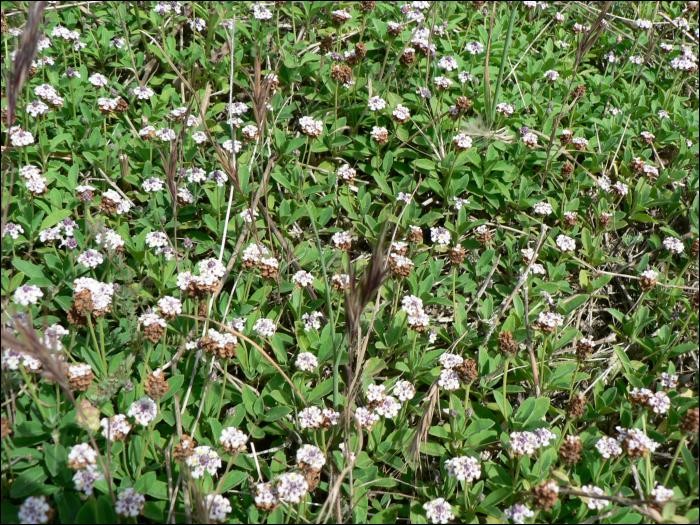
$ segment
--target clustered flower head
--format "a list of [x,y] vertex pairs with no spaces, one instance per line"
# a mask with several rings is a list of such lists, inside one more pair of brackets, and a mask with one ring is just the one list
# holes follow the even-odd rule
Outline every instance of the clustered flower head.
[[318,367],[318,361],[315,355],[309,352],[303,352],[298,355],[294,365],[300,370],[303,371],[312,371]]
[[543,332],[549,333],[553,333],[558,328],[563,325],[564,318],[563,315],[553,312],[541,312],[538,317],[535,323],[536,328]]
[[205,499],[205,502],[210,522],[222,522],[226,520],[228,516],[232,511],[232,507],[230,501],[226,498],[219,494],[208,494]]
[[311,137],[318,137],[322,134],[323,130],[323,122],[314,120],[311,116],[305,116],[299,119],[299,124],[302,129],[304,133]]
[[118,414],[109,418],[103,418],[99,421],[102,428],[102,435],[111,441],[120,441],[124,440],[131,430],[132,426],[127,420],[127,416],[123,414]]
[[218,453],[209,446],[199,446],[194,449],[193,454],[186,459],[186,463],[191,470],[192,477],[196,479],[201,478],[204,474],[206,472],[213,476],[217,474],[217,469],[221,467],[222,463]]
[[517,456],[522,456],[526,455],[531,456],[537,449],[548,446],[557,436],[547,429],[540,428],[533,432],[528,431],[518,432],[512,432],[510,435],[510,446],[513,452]]
[[477,458],[470,456],[462,456],[450,459],[445,461],[445,468],[449,476],[454,477],[461,481],[465,481],[468,483],[472,483],[474,479],[479,479],[481,475],[481,466]]
[[22,503],[19,509],[18,516],[20,523],[27,524],[45,524],[50,522],[55,511],[49,505],[46,496],[41,495],[39,496],[30,496]]
[[133,488],[127,488],[118,494],[115,509],[116,513],[127,518],[135,518],[142,514],[145,507],[145,498],[143,494],[135,492]]
[[451,505],[443,498],[438,498],[423,504],[423,508],[425,509],[427,518],[434,524],[446,524],[455,518],[455,517],[451,510]]
[[680,239],[673,237],[666,237],[663,242],[664,248],[675,254],[679,254],[683,253],[685,247],[683,243]]
[[507,520],[511,520],[515,523],[520,524],[524,524],[526,520],[534,516],[534,512],[526,506],[520,503],[516,503],[503,511],[504,522]]
[[628,429],[623,427],[617,426],[616,429],[618,433],[617,441],[624,447],[630,457],[643,457],[656,450],[661,445],[650,438],[641,430],[636,428]]
[[38,302],[39,298],[44,296],[44,294],[37,285],[21,285],[15,291],[13,297],[13,301],[15,304],[19,304],[23,306],[27,306],[30,304],[35,304]]
[[277,496],[281,501],[285,501],[291,503],[298,503],[305,497],[309,490],[309,485],[305,478],[301,474],[294,472],[289,473],[283,473],[278,478],[278,483],[276,488]]
[[243,450],[246,448],[246,444],[248,440],[248,436],[240,430],[233,426],[223,429],[219,441],[227,452],[238,452]]
[[[600,511],[607,507],[611,503],[607,500],[589,497],[588,500],[587,505],[588,509]],[[591,485],[584,485],[581,489],[582,491],[587,493],[605,496],[606,494],[604,490],[597,486]]]
[[148,426],[157,416],[158,409],[156,403],[148,397],[143,397],[133,402],[127,413],[128,416],[134,418],[137,424],[144,426]]

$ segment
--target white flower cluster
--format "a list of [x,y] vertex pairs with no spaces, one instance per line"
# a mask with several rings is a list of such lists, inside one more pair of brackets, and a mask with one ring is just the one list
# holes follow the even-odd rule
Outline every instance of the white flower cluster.
[[210,522],[222,522],[226,520],[228,516],[232,511],[232,507],[229,500],[218,494],[208,494],[205,499],[206,508],[207,508]]
[[434,524],[446,524],[455,519],[455,515],[451,511],[451,505],[443,498],[438,498],[423,504],[423,508],[425,509],[427,518]]
[[[609,501],[608,500],[593,498],[589,498],[587,505],[588,509],[600,511],[609,505]],[[606,494],[604,490],[597,486],[591,485],[584,485],[581,489],[582,491],[590,494],[594,494],[601,495],[605,496]]]
[[527,519],[534,517],[534,512],[526,506],[522,504],[516,503],[503,511],[503,515],[504,523],[510,518],[514,523],[519,524],[524,524]]
[[217,469],[221,467],[222,463],[218,453],[209,446],[199,446],[194,449],[194,453],[186,459],[186,464],[190,467],[193,478],[198,479],[202,477],[206,471],[213,476],[217,474]]
[[323,121],[317,121],[309,116],[305,116],[299,119],[299,124],[303,132],[308,135],[312,137],[317,137],[321,135],[323,131]]
[[104,260],[102,254],[96,250],[92,249],[88,249],[77,257],[77,263],[87,267],[88,268],[95,268],[101,264]]
[[148,426],[157,416],[157,405],[153,400],[148,397],[142,397],[132,403],[127,414],[129,417],[133,417],[138,424],[142,426]]
[[531,456],[537,449],[548,446],[557,436],[547,429],[540,428],[533,432],[528,431],[518,432],[512,432],[510,435],[510,445],[515,455],[521,456],[526,455]]
[[249,437],[243,432],[235,427],[231,426],[224,429],[222,431],[219,441],[228,451],[238,451],[244,449]]
[[123,198],[120,194],[115,191],[110,189],[103,193],[103,200],[105,197],[117,205],[116,212],[119,216],[126,213],[131,209],[132,204],[127,200]]
[[123,238],[113,230],[106,227],[103,227],[100,233],[96,234],[95,241],[97,245],[107,249],[115,250],[121,247],[125,246],[125,242]]
[[313,445],[305,444],[298,450],[296,455],[297,465],[305,464],[303,465],[314,470],[319,470],[326,464],[326,458],[319,448]]
[[481,466],[477,458],[469,456],[462,456],[446,460],[444,465],[448,475],[461,481],[465,481],[468,483],[472,483],[474,479],[479,479],[481,475]]
[[107,439],[114,441],[117,436],[124,437],[131,431],[131,424],[126,420],[127,416],[123,414],[118,414],[110,418],[102,418],[100,422],[102,429],[102,435]]
[[679,254],[683,253],[684,249],[684,244],[680,239],[673,237],[666,237],[663,242],[664,248],[668,250],[672,253]]
[[298,355],[294,365],[300,370],[303,371],[307,371],[311,372],[318,367],[318,361],[315,355],[309,352],[303,352]]
[[89,290],[93,303],[94,310],[103,310],[107,308],[111,305],[114,293],[114,285],[100,282],[88,277],[82,277],[74,280],[74,295],[84,290]]
[[307,482],[303,475],[295,472],[281,474],[278,479],[277,495],[280,500],[292,503],[299,503],[302,498],[306,496],[309,487]]
[[401,381],[397,381],[392,390],[392,393],[402,402],[407,401],[414,398],[416,391],[414,385],[408,381],[404,380],[399,380]]
[[40,297],[43,297],[43,293],[37,285],[21,285],[15,291],[13,297],[13,301],[15,304],[19,304],[23,306],[27,306],[30,304],[36,304]]
[[264,337],[273,337],[276,331],[276,326],[275,322],[271,319],[263,318],[259,318],[253,326],[253,330],[259,334]]
[[135,492],[133,488],[127,488],[118,494],[115,509],[116,513],[127,518],[135,518],[142,514],[145,506],[145,495]]
[[317,330],[321,328],[321,324],[320,320],[322,316],[322,312],[315,311],[310,313],[304,313],[302,316],[302,320],[305,324],[304,331],[309,332],[313,329]]

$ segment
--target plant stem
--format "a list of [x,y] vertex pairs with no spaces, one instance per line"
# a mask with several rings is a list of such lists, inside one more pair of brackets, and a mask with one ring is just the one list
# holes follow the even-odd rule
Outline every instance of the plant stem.
[[508,430],[507,401],[507,379],[510,360],[509,358],[505,360],[504,367],[503,390],[503,410],[505,429]]
[[677,460],[682,449],[685,443],[687,436],[688,435],[684,433],[681,438],[678,444],[671,462],[668,469],[662,485],[667,488],[667,485],[669,481]]

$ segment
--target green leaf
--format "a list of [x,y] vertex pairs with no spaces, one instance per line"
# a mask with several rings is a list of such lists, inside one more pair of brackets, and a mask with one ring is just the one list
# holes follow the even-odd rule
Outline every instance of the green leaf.
[[264,416],[264,421],[269,422],[276,421],[280,419],[293,411],[291,408],[284,406],[276,406],[267,411]]
[[398,513],[398,507],[392,506],[375,514],[369,522],[371,524],[382,524],[395,523]]
[[12,263],[14,267],[32,279],[37,279],[44,278],[44,273],[42,269],[38,266],[28,261],[25,261],[18,258],[15,258]]
[[522,428],[525,429],[529,428],[540,422],[547,412],[550,405],[550,399],[547,397],[538,398],[530,397],[524,401],[518,409],[515,420],[522,423]]
[[39,229],[42,230],[52,227],[71,215],[73,211],[69,210],[61,209],[53,212],[49,215],[43,220]]
[[15,498],[26,498],[41,489],[44,482],[48,477],[46,473],[42,467],[36,466],[22,472],[13,483],[10,492],[10,497]]

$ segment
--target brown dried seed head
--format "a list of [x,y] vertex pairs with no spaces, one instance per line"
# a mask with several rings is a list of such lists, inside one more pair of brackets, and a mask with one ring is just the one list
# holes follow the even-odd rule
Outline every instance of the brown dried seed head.
[[400,64],[404,66],[408,66],[412,64],[415,60],[415,54],[414,50],[406,49],[400,58]]
[[258,264],[258,267],[260,271],[261,276],[268,278],[273,279],[277,278],[278,272],[278,268],[275,266],[267,264],[265,260],[261,260]]
[[571,144],[573,136],[572,136],[571,132],[567,132],[569,133],[562,133],[559,137],[560,142],[562,146],[566,146]]
[[10,419],[3,416],[0,421],[1,421],[1,428],[0,426],[1,434],[1,439],[5,439],[7,437],[12,435],[13,434],[13,430],[11,427]]
[[194,449],[196,446],[196,442],[193,438],[186,434],[182,434],[180,438],[180,442],[174,447],[173,452],[173,457],[176,462],[183,462],[194,453]]
[[466,251],[462,246],[456,246],[450,250],[448,257],[450,263],[454,265],[459,265],[463,263],[465,259]]
[[333,65],[331,74],[333,79],[340,84],[344,84],[353,80],[352,74],[352,70],[349,66],[343,65]]
[[700,416],[700,410],[698,407],[691,409],[687,410],[679,426],[682,431],[693,434],[697,434],[699,430]]
[[418,228],[414,229],[412,227],[407,236],[407,241],[413,243],[421,243],[423,240],[423,233],[422,229]]
[[94,379],[94,375],[91,370],[87,373],[83,375],[78,376],[70,373],[70,368],[67,373],[70,388],[74,391],[87,391],[91,386]]
[[398,36],[401,32],[403,28],[404,27],[400,24],[398,24],[398,25],[392,28],[388,29],[388,33],[393,36]]
[[567,161],[561,166],[561,170],[560,172],[562,177],[566,179],[568,179],[571,175],[574,169],[574,166],[568,161]]
[[606,228],[610,225],[611,221],[612,215],[607,213],[602,213],[599,217],[599,225],[604,228]]
[[320,45],[320,47],[321,51],[326,52],[330,51],[333,49],[334,43],[333,37],[332,35],[328,35],[322,39]]
[[376,0],[367,0],[365,1],[361,1],[361,7],[363,11],[368,12],[374,11],[376,7]]
[[482,244],[490,244],[493,239],[493,235],[491,231],[487,230],[482,233],[477,235],[477,240]]
[[118,206],[118,204],[107,197],[103,196],[100,206],[101,210],[106,213],[116,213]]
[[129,105],[127,101],[123,98],[119,97],[115,111],[118,113],[122,113],[128,110],[130,106]]
[[67,318],[69,323],[76,326],[83,326],[87,324],[87,316],[79,314],[74,304],[67,312]]
[[466,97],[462,96],[461,96],[457,98],[456,104],[456,108],[462,113],[468,111],[471,107],[471,100]]
[[576,214],[568,214],[564,216],[564,221],[567,225],[572,227],[575,226],[578,222],[578,215]]
[[75,294],[74,299],[73,307],[78,315],[85,316],[93,310],[94,305],[90,291],[85,289]]
[[581,459],[580,452],[584,449],[580,439],[568,439],[573,437],[569,435],[562,445],[559,453],[562,460],[568,464],[571,465],[577,462]]
[[165,332],[165,330],[160,324],[154,323],[143,327],[144,337],[153,343],[157,343],[161,338]]
[[581,418],[584,413],[586,402],[586,397],[581,393],[577,393],[579,394],[573,396],[567,408],[568,412],[569,418]]
[[156,375],[157,373],[153,372],[148,375],[148,379],[145,381],[144,385],[146,393],[154,400],[158,400],[164,396],[170,389],[169,383],[166,381],[162,372]]
[[575,98],[582,98],[586,93],[586,89],[585,85],[578,85],[574,90],[573,94]]
[[555,483],[543,480],[540,485],[534,486],[531,490],[535,507],[541,509],[547,510],[555,506],[558,500],[558,491]]
[[653,278],[645,277],[643,276],[640,281],[640,286],[644,291],[653,289],[656,285],[658,281],[657,278]]
[[361,42],[359,42],[355,44],[355,50],[356,56],[360,58],[361,59],[365,57],[367,53],[366,47],[365,43]]
[[700,239],[696,238],[693,242],[690,249],[690,254],[692,257],[697,259],[699,254],[700,254]]
[[519,344],[513,337],[513,332],[507,331],[505,332],[500,332],[498,337],[499,349],[503,354],[508,355],[516,355],[519,351]]
[[691,304],[695,307],[696,311],[700,306],[700,291],[696,291],[694,295],[691,298]]
[[589,359],[593,352],[595,348],[588,341],[584,340],[579,340],[577,344],[577,348],[576,353],[578,360],[584,360]]
[[476,361],[467,357],[460,366],[455,369],[459,375],[462,381],[466,383],[470,383],[478,378],[478,370]]
[[634,157],[630,163],[630,168],[632,172],[638,175],[642,173],[643,171],[644,166],[646,166],[646,162],[637,156],[635,159]]
[[[306,468],[302,467],[302,472],[306,481],[308,484],[308,491],[313,492],[317,488],[320,481],[321,471],[319,470],[312,469],[307,466]],[[305,464],[302,462],[300,466]]]

